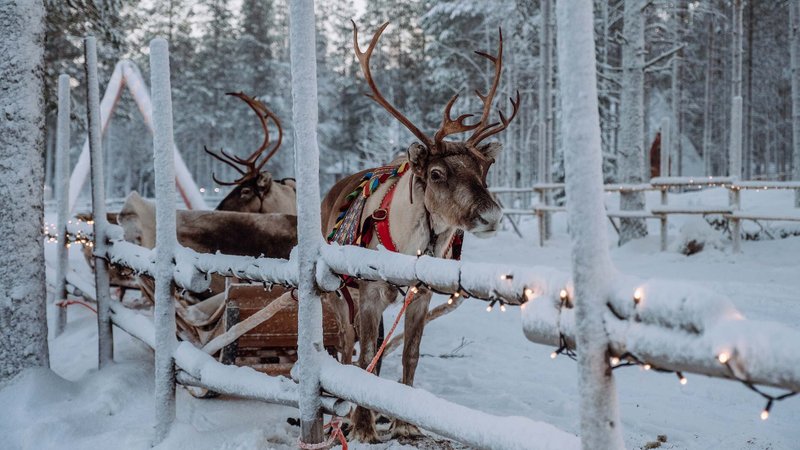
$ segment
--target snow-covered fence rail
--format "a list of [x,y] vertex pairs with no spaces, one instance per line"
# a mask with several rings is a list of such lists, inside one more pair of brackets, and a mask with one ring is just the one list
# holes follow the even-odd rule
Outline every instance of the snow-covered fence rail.
[[[662,252],[667,249],[668,235],[668,219],[670,215],[682,214],[701,215],[720,215],[731,221],[732,246],[734,253],[740,252],[741,220],[766,221],[800,221],[800,215],[795,208],[788,207],[782,211],[766,212],[750,212],[741,210],[741,191],[750,190],[800,190],[800,182],[784,181],[740,181],[731,177],[654,177],[649,183],[629,184],[606,184],[603,189],[607,192],[620,192],[661,191],[661,204],[639,211],[606,210],[606,214],[610,220],[616,218],[630,217],[660,220],[660,244]],[[531,188],[520,188],[498,187],[489,190],[496,195],[518,195],[525,193],[538,192],[540,197],[539,203],[529,207],[505,208],[503,212],[505,216],[520,215],[537,216],[540,246],[544,244],[546,237],[545,228],[546,216],[555,212],[566,212],[566,206],[557,206],[545,204],[544,200],[546,192],[565,190],[565,184],[561,183],[534,184]],[[709,187],[723,187],[731,191],[730,200],[727,205],[717,205],[685,207],[669,205],[668,195],[671,190],[697,189]]]
[[[603,317],[610,342],[608,354],[616,364],[634,363],[649,369],[692,373],[787,389],[791,391],[800,391],[800,348],[791,343],[800,342],[800,332],[774,323],[746,320],[729,300],[710,290],[666,281],[654,280],[643,283],[636,280],[620,278],[611,289]],[[555,295],[550,292],[525,304],[522,309],[523,329],[529,340],[565,351],[575,349],[575,312],[569,295]]]

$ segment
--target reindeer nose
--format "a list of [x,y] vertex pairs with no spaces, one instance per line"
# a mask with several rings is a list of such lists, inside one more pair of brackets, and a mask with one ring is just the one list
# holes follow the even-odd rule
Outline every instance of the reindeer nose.
[[492,206],[483,210],[480,214],[478,218],[481,224],[496,227],[502,219],[502,209],[495,205]]

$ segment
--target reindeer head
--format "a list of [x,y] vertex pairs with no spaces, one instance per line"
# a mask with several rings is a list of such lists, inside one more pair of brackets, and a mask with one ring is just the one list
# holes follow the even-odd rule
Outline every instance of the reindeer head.
[[[204,151],[213,157],[232,167],[240,174],[239,178],[231,182],[221,181],[212,173],[212,177],[216,183],[226,186],[236,186],[218,205],[217,210],[258,213],[274,212],[265,210],[265,199],[269,196],[273,183],[271,173],[261,170],[280,147],[282,140],[282,130],[280,122],[276,115],[260,102],[240,92],[227,94],[241,99],[255,112],[264,132],[264,140],[260,147],[245,160],[222,150],[217,154],[204,147]],[[259,157],[268,149],[270,139],[267,120],[271,118],[278,128],[278,140],[265,158],[259,161]]]
[[[498,87],[502,66],[503,39],[500,31],[497,56],[482,52],[475,52],[492,62],[494,66],[494,78],[487,95],[475,92],[483,104],[481,119],[473,124],[464,123],[473,114],[463,114],[452,120],[451,110],[459,95],[454,95],[445,107],[441,125],[432,137],[424,133],[384,98],[373,80],[369,66],[369,60],[382,33],[389,23],[384,23],[374,35],[368,48],[362,52],[358,44],[358,29],[353,21],[355,52],[372,93],[367,95],[384,108],[419,139],[408,148],[408,159],[411,165],[416,185],[421,187],[424,192],[424,205],[436,225],[461,228],[480,237],[488,237],[496,231],[502,216],[501,208],[493,199],[486,186],[487,172],[502,148],[499,142],[482,143],[488,138],[506,129],[518,112],[520,98],[518,90],[515,99],[511,97],[512,113],[508,118],[499,110],[499,122],[490,122],[491,106]],[[448,136],[473,131],[467,140],[456,141],[444,140]]]

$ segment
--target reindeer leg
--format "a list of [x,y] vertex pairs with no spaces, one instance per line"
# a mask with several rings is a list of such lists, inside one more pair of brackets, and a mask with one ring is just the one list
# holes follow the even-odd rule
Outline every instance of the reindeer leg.
[[[358,362],[362,370],[367,368],[377,351],[377,341],[379,324],[384,310],[396,296],[396,290],[385,283],[361,283],[359,292],[360,298],[357,318],[360,347]],[[353,428],[349,438],[367,443],[376,443],[380,442],[375,426],[375,422],[372,411],[361,406],[357,406],[351,416],[351,421]]]
[[[407,308],[405,317],[404,344],[402,359],[403,370],[402,383],[413,387],[414,378],[419,359],[421,339],[426,321],[427,312],[432,295],[431,291],[421,291]],[[415,426],[395,418],[392,424],[391,431],[393,438],[414,438],[422,436],[421,431]]]
[[344,300],[339,298],[334,294],[329,293],[325,295],[325,301],[329,303],[334,311],[338,326],[338,343],[337,350],[340,354],[340,362],[345,365],[351,365],[355,342],[355,333],[354,324],[350,322],[348,306]]

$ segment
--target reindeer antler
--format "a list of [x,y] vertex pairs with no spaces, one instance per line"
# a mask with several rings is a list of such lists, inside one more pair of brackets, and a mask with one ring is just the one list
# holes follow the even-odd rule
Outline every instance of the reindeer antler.
[[[214,181],[221,185],[236,185],[259,174],[261,169],[278,150],[282,142],[282,128],[278,117],[261,102],[253,98],[248,96],[242,92],[236,93],[227,93],[226,95],[234,96],[242,100],[256,113],[264,133],[264,140],[257,150],[245,159],[229,154],[221,149],[218,155],[204,146],[204,151],[216,159],[234,168],[241,176],[237,179],[231,182],[220,181],[212,172],[212,177]],[[278,127],[278,140],[265,158],[259,162],[257,160],[269,146],[269,132],[267,119],[272,119]]]
[[358,30],[355,21],[351,20],[353,27],[353,39],[354,49],[362,71],[369,86],[373,94],[365,94],[380,105],[399,121],[423,143],[430,149],[434,149],[434,142],[405,116],[385,99],[379,90],[372,77],[369,65],[369,61],[381,35],[389,24],[389,22],[384,23],[373,36],[371,41],[366,51],[362,52],[358,43]]
[[467,141],[468,147],[474,148],[483,140],[504,130],[516,116],[520,103],[520,96],[517,90],[516,99],[510,98],[513,109],[511,116],[507,119],[502,111],[498,110],[501,122],[489,123],[489,119],[493,100],[498,88],[502,66],[503,38],[500,30],[497,57],[477,50],[477,54],[490,60],[495,65],[495,74],[490,88],[485,96],[476,90],[475,92],[483,103],[483,110],[480,120],[474,124],[466,124],[465,120],[473,116],[473,114],[462,114],[455,119],[451,119],[451,110],[461,93],[454,95],[446,105],[443,115],[442,123],[432,139],[418,128],[412,122],[385,99],[374,82],[369,66],[369,62],[373,52],[383,32],[390,23],[385,23],[375,32],[367,49],[362,52],[358,43],[358,31],[356,23],[352,19],[354,49],[363,73],[372,93],[367,95],[391,114],[398,120],[432,151],[439,149],[445,137],[455,134],[476,130]]
[[440,146],[444,138],[450,135],[469,131],[477,128],[481,123],[470,125],[463,123],[467,118],[475,116],[472,114],[463,114],[454,120],[450,116],[451,109],[461,93],[456,93],[447,104],[445,108],[441,125],[439,129],[434,136],[434,140],[436,147]]
[[481,118],[476,127],[477,129],[467,142],[473,146],[476,146],[483,140],[506,129],[509,124],[515,117],[518,111],[520,103],[520,95],[518,90],[516,93],[516,101],[512,98],[510,98],[512,106],[512,114],[507,120],[503,113],[498,109],[501,122],[489,123],[489,119],[493,100],[495,96],[499,84],[502,67],[503,44],[502,29],[499,29],[499,41],[497,55],[493,56],[487,53],[480,51],[476,51],[475,53],[486,58],[494,64],[495,74],[490,88],[486,95],[482,95],[477,89],[475,93],[480,99],[483,104],[483,110]]

